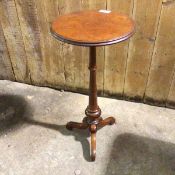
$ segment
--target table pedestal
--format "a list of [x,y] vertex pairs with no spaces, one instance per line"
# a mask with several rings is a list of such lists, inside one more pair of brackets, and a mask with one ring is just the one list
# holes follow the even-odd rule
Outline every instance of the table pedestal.
[[67,123],[66,128],[70,130],[71,130],[74,128],[81,129],[85,129],[89,128],[89,130],[91,134],[91,160],[94,161],[96,157],[96,135],[97,129],[98,127],[102,127],[106,125],[111,125],[115,123],[115,118],[111,117],[105,118],[107,119],[102,119],[101,114],[101,110],[98,105],[97,100],[97,95],[96,76],[96,48],[97,47],[93,46],[91,47],[90,48],[90,57],[89,64],[90,76],[89,95],[89,104],[85,111],[86,117],[84,118],[82,123],[72,122]]

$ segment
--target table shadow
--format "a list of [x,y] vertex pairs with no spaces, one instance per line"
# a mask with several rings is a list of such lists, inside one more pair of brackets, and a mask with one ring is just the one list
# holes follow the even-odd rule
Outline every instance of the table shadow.
[[82,146],[83,150],[83,155],[85,159],[85,160],[90,161],[90,147],[88,139],[89,135],[88,130],[76,130],[76,129],[72,131],[67,130],[65,125],[60,125],[38,121],[33,118],[33,110],[29,103],[26,101],[24,97],[17,95],[9,95],[3,94],[5,95],[0,95],[0,136],[1,136],[8,133],[9,132],[14,132],[22,127],[26,127],[29,125],[36,125],[54,130],[55,130],[66,136],[74,136],[75,140],[80,142]]
[[25,122],[32,125],[35,125],[43,127],[57,131],[66,136],[74,136],[74,138],[75,140],[80,142],[82,146],[83,152],[83,157],[84,157],[86,161],[90,162],[91,161],[90,158],[90,146],[89,142],[87,138],[89,137],[88,130],[81,130],[75,129],[72,131],[70,131],[66,129],[66,125],[60,125],[48,123],[43,122],[30,119],[27,119],[26,117]]
[[18,95],[2,95],[1,93],[0,98],[0,136],[9,132],[15,131],[15,130],[20,128],[22,126],[23,122],[23,118],[27,115],[28,115],[26,109],[28,106],[26,102],[23,97],[22,97]]
[[162,141],[154,139],[144,137],[127,133],[125,134],[119,135],[114,142],[113,146],[107,166],[105,175],[175,175],[175,144]]

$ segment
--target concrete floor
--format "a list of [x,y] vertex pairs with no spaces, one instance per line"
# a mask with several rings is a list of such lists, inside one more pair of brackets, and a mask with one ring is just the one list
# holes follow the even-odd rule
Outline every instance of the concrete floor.
[[40,88],[18,83],[14,83],[9,81],[0,81],[0,175],[175,175],[175,110],[151,106],[143,104],[129,102],[112,99],[103,98],[99,98],[99,104],[102,110],[102,115],[104,118],[112,115],[116,118],[117,124],[112,126],[108,126],[98,131],[97,138],[97,157],[96,162],[90,162],[89,153],[89,137],[87,131],[81,131],[77,130],[72,132],[65,129],[66,122],[71,120],[76,121],[81,121],[84,116],[84,110],[87,105],[88,100],[87,96],[74,93],[56,91],[48,88]]

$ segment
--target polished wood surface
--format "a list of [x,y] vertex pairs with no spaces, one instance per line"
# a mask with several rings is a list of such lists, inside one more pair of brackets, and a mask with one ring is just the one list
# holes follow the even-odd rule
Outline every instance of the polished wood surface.
[[90,46],[107,45],[116,43],[127,39],[133,35],[134,31],[134,22],[127,16],[113,12],[105,10],[94,11],[92,10],[90,11],[84,11],[76,12],[58,17],[59,18],[55,21],[54,21],[51,28],[52,34],[60,40],[72,44],[86,46]]

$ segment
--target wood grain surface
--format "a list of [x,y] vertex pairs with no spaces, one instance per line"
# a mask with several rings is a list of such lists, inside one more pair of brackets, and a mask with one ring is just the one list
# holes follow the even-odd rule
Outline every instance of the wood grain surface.
[[10,54],[11,61],[16,79],[16,81],[28,83],[30,83],[30,73],[28,67],[27,59],[26,55],[26,51],[24,45],[23,38],[19,21],[18,16],[16,9],[16,6],[14,0],[2,0],[4,1],[0,1],[0,18],[1,24],[3,31],[4,35],[7,45],[9,56]]
[[161,8],[161,0],[157,0],[151,1],[145,0],[139,1],[134,1],[133,17],[136,22],[137,30],[136,34],[131,38],[131,42],[129,44],[129,48],[127,64],[126,75],[125,80],[124,93],[127,98],[141,100],[143,99],[145,90],[146,88],[149,70],[152,58],[153,49],[155,44],[155,40],[157,32],[157,27],[158,25]]
[[[119,43],[115,45],[105,47],[105,59],[104,78],[104,94],[105,96],[112,95],[119,97],[122,97],[123,95],[124,86],[126,69],[126,63],[127,63],[129,40],[126,40],[126,41]],[[133,8],[134,2],[133,0],[124,0],[126,1],[120,0],[116,1],[112,0],[108,0],[107,2],[107,6],[108,10],[116,11],[120,13],[125,14],[131,17],[132,17]]]
[[50,31],[51,22],[58,18],[61,15],[82,10],[110,10],[119,13],[123,13],[134,19],[136,23],[136,33],[133,38],[128,41],[111,46],[97,48],[97,85],[101,95],[110,96],[132,100],[138,100],[153,104],[175,108],[175,51],[174,49],[175,37],[174,33],[175,29],[175,1],[165,0],[116,0],[35,0],[0,0],[0,6],[0,79],[9,79],[30,84],[45,86],[79,92],[87,93],[88,85],[88,58],[89,52],[88,48],[74,46],[57,41],[51,36]]
[[13,71],[11,62],[8,51],[6,43],[2,29],[2,27],[0,24],[0,42],[1,40],[0,45],[0,73],[1,71],[0,75],[0,79],[15,80],[14,72]]
[[164,1],[162,8],[160,20],[158,28],[158,31],[156,43],[154,49],[153,55],[152,62],[149,73],[148,82],[145,94],[145,100],[148,101],[156,103],[155,102],[155,101],[159,104],[160,104],[164,105],[169,95],[171,96],[173,88],[173,84],[172,83],[174,74],[175,56],[175,37],[174,33],[175,29],[175,18],[174,20],[175,12],[175,3],[168,3]]
[[83,10],[83,11],[71,13],[69,14],[63,15],[59,17],[52,23],[51,30],[52,33],[55,38],[64,42],[69,43],[74,45],[85,46],[105,46],[112,43],[113,44],[123,41],[127,39],[132,36],[135,30],[135,26],[134,21],[129,18],[128,16],[107,10],[97,10],[99,11],[91,10]]

